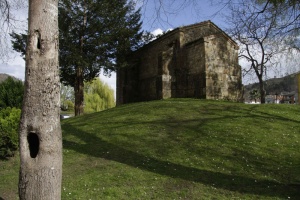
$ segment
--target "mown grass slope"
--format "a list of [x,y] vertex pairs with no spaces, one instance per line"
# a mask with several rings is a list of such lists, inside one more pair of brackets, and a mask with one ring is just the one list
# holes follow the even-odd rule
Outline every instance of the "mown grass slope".
[[[125,105],[101,112],[64,120],[62,122],[64,152],[62,199],[300,199],[300,106],[294,105],[248,105],[228,102],[212,101],[192,99],[171,99],[161,101],[145,102]],[[7,199],[1,193],[8,195],[17,192],[17,178],[18,168],[16,158],[8,161],[1,161],[0,197]]]

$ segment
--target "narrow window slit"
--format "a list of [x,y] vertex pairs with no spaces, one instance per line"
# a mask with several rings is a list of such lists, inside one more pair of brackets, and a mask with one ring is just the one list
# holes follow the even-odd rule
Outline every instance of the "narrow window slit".
[[38,135],[34,132],[30,132],[27,137],[28,142],[29,146],[29,149],[31,158],[36,158],[37,154],[38,156],[39,150],[39,139]]

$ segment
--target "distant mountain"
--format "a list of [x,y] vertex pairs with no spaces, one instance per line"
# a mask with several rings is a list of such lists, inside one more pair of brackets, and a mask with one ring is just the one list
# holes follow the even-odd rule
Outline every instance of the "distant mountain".
[[[268,95],[274,95],[289,94],[298,93],[298,90],[297,77],[300,72],[299,72],[280,78],[273,78],[265,81],[264,84],[267,96]],[[250,92],[256,89],[257,90],[259,91],[259,85],[258,83],[254,83],[254,84],[245,85],[244,88],[244,97],[246,101],[250,99]]]
[[0,74],[0,83],[4,81],[9,77],[13,78],[14,80],[18,80],[21,81],[13,76],[7,74],[1,73]]

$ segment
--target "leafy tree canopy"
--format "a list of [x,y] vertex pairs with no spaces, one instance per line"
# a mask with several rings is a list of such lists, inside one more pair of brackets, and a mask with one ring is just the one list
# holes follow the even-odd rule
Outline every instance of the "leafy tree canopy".
[[26,50],[27,38],[27,34],[18,34],[14,32],[13,31],[10,35],[12,39],[12,41],[11,39],[13,49],[18,52],[21,53],[21,54],[25,60]]
[[68,0],[64,0],[59,2],[59,17],[60,39],[60,64],[62,83],[69,85],[74,86],[76,75],[76,68],[80,66],[83,70],[83,80],[88,81],[92,80],[99,75],[101,68],[107,73],[114,70],[119,66],[124,65],[126,55],[132,50],[137,48],[140,44],[140,40],[142,36],[140,17],[140,10],[135,10],[134,5],[132,1],[122,0],[88,0],[84,1]]
[[103,83],[98,77],[97,79],[95,79],[91,82],[85,84],[84,94],[85,98],[85,111],[88,112],[96,112],[104,110],[115,106],[114,91],[114,90],[110,88],[107,84]]
[[[60,41],[59,45],[60,55],[60,67],[61,73],[60,75],[62,83],[74,87],[74,83],[76,78],[76,68],[80,65],[83,69],[83,81],[90,81],[99,76],[101,69],[107,74],[119,67],[126,65],[126,57],[132,51],[140,47],[145,43],[149,42],[146,37],[152,34],[140,32],[142,23],[140,21],[140,10],[135,10],[135,6],[132,1],[120,0],[89,0],[83,1],[69,0],[61,0],[59,3],[59,21]],[[11,33],[13,49],[25,56],[26,50],[27,35],[23,34]]]

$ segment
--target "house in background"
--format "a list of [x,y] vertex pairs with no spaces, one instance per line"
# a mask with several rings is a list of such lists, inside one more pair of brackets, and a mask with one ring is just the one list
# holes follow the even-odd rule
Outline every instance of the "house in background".
[[290,79],[289,84],[290,84],[288,88],[290,90],[281,91],[280,93],[276,93],[275,102],[276,103],[295,104],[300,104],[300,98],[299,100],[300,92],[300,72],[296,73],[295,73],[288,76]]
[[117,104],[121,104],[133,102],[154,100],[170,98],[194,98],[239,100],[241,97],[241,90],[242,86],[241,79],[241,68],[238,63],[238,45],[223,31],[210,21],[207,21],[174,29],[136,51],[130,57],[128,67],[117,70]]

